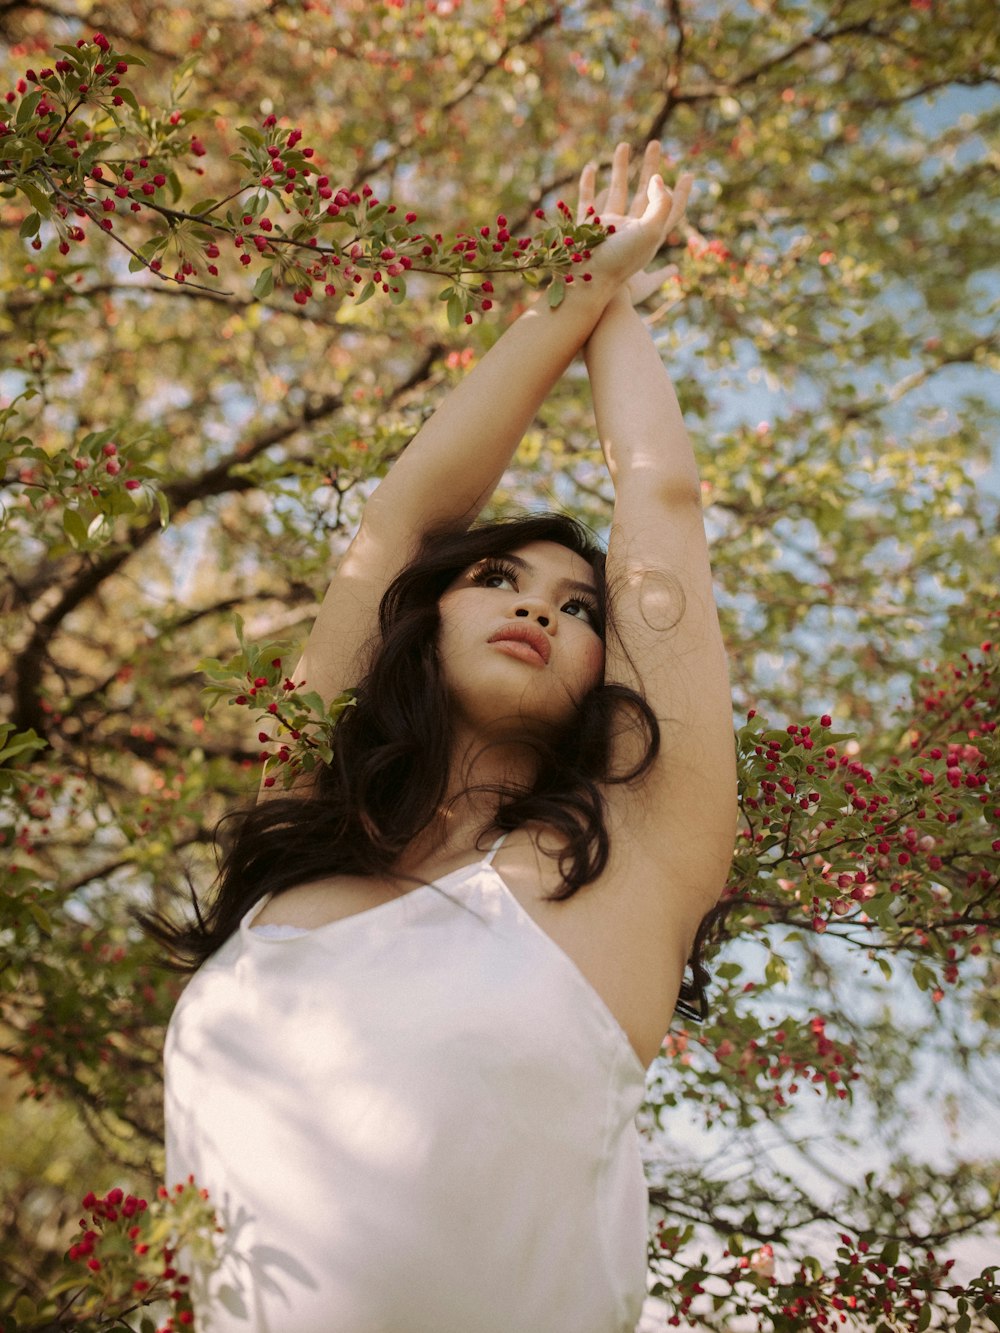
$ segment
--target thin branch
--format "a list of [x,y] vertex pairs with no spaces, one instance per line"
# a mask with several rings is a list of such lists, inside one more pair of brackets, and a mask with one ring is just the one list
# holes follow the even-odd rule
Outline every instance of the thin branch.
[[[474,92],[493,71],[501,66],[506,57],[514,50],[533,41],[548,28],[558,23],[560,16],[559,7],[551,7],[550,11],[521,34],[511,38],[492,61],[483,61],[475,72],[467,76],[451,96],[437,108],[439,114],[447,115]],[[362,163],[355,174],[354,181],[355,188],[369,176],[381,171],[395,162],[422,137],[414,129],[399,136],[393,148],[380,158],[368,160]]]

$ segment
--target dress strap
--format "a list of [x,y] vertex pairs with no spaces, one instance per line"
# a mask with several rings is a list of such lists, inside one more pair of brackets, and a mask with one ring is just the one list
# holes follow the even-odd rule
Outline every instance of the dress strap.
[[502,834],[493,844],[483,860],[483,864],[492,865],[495,856],[509,835],[509,831]]

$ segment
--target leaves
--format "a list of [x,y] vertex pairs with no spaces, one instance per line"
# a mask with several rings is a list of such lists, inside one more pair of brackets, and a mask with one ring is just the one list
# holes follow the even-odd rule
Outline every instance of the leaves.
[[[89,1154],[113,1173],[158,1170],[158,1040],[176,996],[127,913],[135,903],[188,912],[187,877],[204,893],[216,872],[210,838],[218,817],[255,793],[263,770],[279,783],[329,757],[345,695],[326,708],[310,682],[284,681],[373,485],[533,288],[564,300],[572,253],[601,243],[601,229],[575,226],[556,202],[582,163],[656,118],[664,51],[680,51],[664,149],[699,175],[690,228],[664,245],[678,269],[656,329],[694,440],[738,712],[759,711],[739,732],[741,833],[710,959],[712,1016],[701,1030],[674,1029],[646,1087],[650,1174],[663,1162],[665,1222],[650,1253],[654,1291],[707,1329],[762,1326],[797,1333],[821,1314],[896,1330],[992,1319],[990,1277],[940,1272],[908,1238],[981,1233],[996,1205],[995,1170],[974,1131],[995,1055],[996,737],[995,571],[1000,555],[990,457],[999,412],[983,373],[999,360],[989,283],[997,249],[991,115],[977,101],[992,33],[989,7],[698,7],[683,14],[630,1],[563,17],[532,0],[525,6],[431,6],[416,25],[406,6],[355,6],[347,17],[311,12],[308,42],[281,8],[206,28],[189,7],[133,15],[158,50],[103,57],[92,43],[57,47],[71,68],[40,79],[45,22],[11,15],[6,123],[0,144],[8,225],[0,236],[2,551],[9,589],[0,626],[4,696],[14,711],[0,750],[0,820],[6,875],[0,1010],[14,1087],[78,1124]],[[497,495],[497,512],[557,502],[606,532],[612,499],[579,369],[565,375]],[[37,1246],[0,1211],[11,1250],[45,1293],[59,1290],[67,1162],[57,1186],[27,1168],[12,1193],[32,1215]],[[954,1170],[925,1159],[905,1134],[914,1104],[959,1158]],[[871,1271],[895,1236],[914,1280]],[[707,1131],[675,1140],[679,1107]],[[833,1304],[848,1286],[866,1304],[854,1316]],[[481,319],[486,275],[496,286],[496,315]],[[824,1169],[845,1183],[813,1190]],[[834,1261],[838,1224],[851,1241]]]

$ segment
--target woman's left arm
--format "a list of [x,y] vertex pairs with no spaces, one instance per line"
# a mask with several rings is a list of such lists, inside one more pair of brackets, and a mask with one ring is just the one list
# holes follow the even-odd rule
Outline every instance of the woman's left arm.
[[633,849],[654,864],[668,864],[690,910],[690,933],[723,890],[734,846],[737,805],[732,705],[726,654],[717,617],[697,466],[674,389],[646,326],[623,289],[611,300],[585,348],[599,435],[615,490],[614,516],[608,552],[608,579],[613,594],[618,638],[609,637],[605,679],[639,685],[662,724],[662,749],[639,793],[613,787],[609,795],[614,818],[616,804]]

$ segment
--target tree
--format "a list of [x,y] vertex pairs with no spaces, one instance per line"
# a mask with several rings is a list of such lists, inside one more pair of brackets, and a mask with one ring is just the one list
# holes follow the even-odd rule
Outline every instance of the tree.
[[[0,1026],[11,1091],[4,1096],[4,1256],[0,1293],[5,1328],[107,1321],[165,1289],[131,1291],[123,1200],[155,1191],[159,1167],[159,1046],[177,988],[131,925],[130,904],[184,907],[186,881],[208,888],[214,821],[256,788],[269,702],[303,735],[263,744],[274,774],[329,740],[329,727],[283,682],[367,492],[446,389],[540,282],[553,300],[582,275],[599,226],[575,227],[559,205],[583,163],[616,138],[658,138],[701,180],[689,230],[669,246],[679,274],[649,303],[699,451],[720,601],[733,663],[744,820],[716,945],[711,1018],[674,1032],[652,1072],[646,1111],[652,1200],[651,1267],[667,1321],[780,1329],[999,1326],[991,1273],[945,1268],[948,1245],[996,1225],[998,1163],[967,1135],[988,1101],[996,1054],[998,979],[992,941],[1000,866],[996,487],[986,480],[996,403],[985,376],[996,367],[995,250],[996,35],[988,5],[917,0],[767,0],[741,5],[451,0],[273,4],[215,15],[138,0],[91,6],[3,5],[7,97],[0,130],[3,533],[1,837],[7,857]],[[498,507],[531,507],[541,491],[602,529],[611,511],[579,373],[570,372],[525,440]],[[959,1118],[955,1149],[920,1155],[905,1132],[917,1097],[938,1126]],[[97,1249],[64,1260],[87,1191]],[[205,1220],[192,1200],[190,1217],[155,1216],[157,1244]],[[670,1146],[685,1106],[699,1127],[700,1156]],[[857,1175],[829,1179],[859,1135],[871,1144]],[[114,1282],[107,1290],[86,1263],[111,1246]]]

